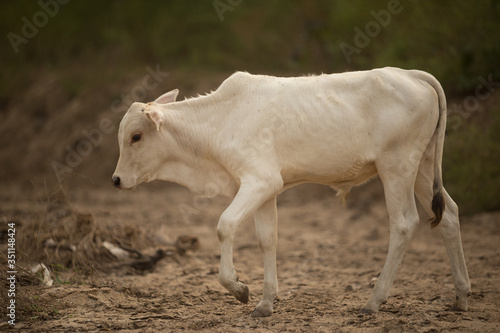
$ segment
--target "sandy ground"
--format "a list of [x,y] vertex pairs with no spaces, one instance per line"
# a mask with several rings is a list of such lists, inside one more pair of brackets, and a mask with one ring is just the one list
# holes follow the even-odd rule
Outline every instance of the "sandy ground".
[[[388,222],[380,184],[376,181],[355,190],[344,209],[338,202],[333,191],[325,187],[307,185],[290,190],[279,197],[279,229],[278,262],[280,298],[271,317],[258,319],[251,318],[250,314],[260,299],[263,275],[262,258],[255,236],[253,221],[247,221],[240,226],[235,245],[235,263],[239,276],[250,288],[251,298],[249,304],[241,304],[230,296],[217,282],[219,248],[215,231],[218,217],[230,201],[223,198],[205,199],[195,198],[185,189],[171,185],[145,185],[133,192],[120,192],[110,188],[69,190],[71,203],[81,211],[92,213],[99,225],[135,224],[152,232],[160,238],[174,241],[179,234],[198,237],[201,247],[195,252],[189,252],[175,260],[170,257],[160,260],[153,271],[142,274],[94,274],[77,278],[78,282],[57,283],[48,288],[38,289],[34,300],[39,308],[36,314],[20,319],[14,328],[34,332],[92,332],[96,331],[149,332],[197,331],[216,332],[276,331],[305,332],[500,332],[500,213],[491,213],[462,218],[462,238],[472,286],[468,312],[453,312],[448,310],[454,298],[453,284],[449,262],[438,232],[423,222],[410,245],[392,288],[388,302],[375,314],[359,314],[358,310],[370,296],[372,279],[380,273],[388,248]],[[10,200],[3,193],[2,216],[33,204],[24,200],[21,194]],[[0,328],[4,332],[10,328],[3,318]]]

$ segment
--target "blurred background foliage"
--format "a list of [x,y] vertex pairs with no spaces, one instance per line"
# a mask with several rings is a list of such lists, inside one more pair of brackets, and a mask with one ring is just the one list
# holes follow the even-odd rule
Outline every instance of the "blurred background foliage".
[[[184,96],[214,90],[224,77],[237,70],[286,76],[359,70],[387,66],[422,69],[436,76],[447,92],[451,115],[457,117],[453,127],[449,126],[445,150],[444,173],[445,185],[466,213],[500,208],[500,171],[499,154],[500,110],[499,83],[490,87],[489,94],[466,112],[458,112],[469,97],[476,96],[480,77],[500,83],[500,1],[445,0],[441,1],[403,0],[376,1],[220,0],[194,1],[91,1],[73,0],[64,5],[52,0],[3,2],[0,24],[2,43],[0,50],[0,127],[10,139],[7,148],[2,148],[1,181],[25,181],[34,177],[53,178],[52,160],[64,161],[67,145],[75,145],[81,138],[81,130],[95,128],[99,118],[110,117],[117,125],[120,117],[109,112],[111,102],[130,90],[146,75],[145,68],[159,66],[170,75],[156,90],[148,92],[147,100],[178,86]],[[118,154],[114,132],[74,171],[98,184],[112,172]],[[22,36],[26,20],[33,23],[34,16],[48,5],[55,11],[28,42],[17,45],[18,53],[8,36],[12,33]],[[382,25],[375,17],[393,6],[400,8]],[[342,51],[341,42],[359,49],[347,59]],[[362,31],[370,41],[361,47],[356,46],[357,31]],[[380,25],[377,34],[365,31],[370,25]],[[26,131],[15,130],[21,120]],[[95,159],[99,160],[99,168],[94,167]]]

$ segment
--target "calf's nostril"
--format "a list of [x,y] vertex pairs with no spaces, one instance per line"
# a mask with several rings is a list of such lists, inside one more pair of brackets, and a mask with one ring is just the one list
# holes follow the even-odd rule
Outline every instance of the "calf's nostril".
[[112,181],[115,187],[120,187],[120,178],[116,176],[114,176],[113,178],[112,176]]

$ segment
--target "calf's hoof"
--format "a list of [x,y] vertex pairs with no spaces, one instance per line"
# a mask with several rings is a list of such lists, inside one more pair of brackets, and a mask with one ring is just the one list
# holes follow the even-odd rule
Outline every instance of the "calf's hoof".
[[268,317],[272,315],[272,310],[269,310],[257,307],[253,312],[252,311],[251,317],[255,318],[264,317]]
[[456,296],[455,300],[451,308],[449,309],[452,311],[467,311],[468,307],[467,304],[467,297],[462,297]]
[[249,300],[249,288],[244,284],[240,282],[239,282],[236,277],[236,281],[232,280],[225,280],[221,279],[219,280],[220,284],[224,287],[239,301],[243,303],[247,303]]
[[377,310],[375,310],[365,307],[363,307],[359,309],[359,313],[366,314],[372,314],[377,312]]
[[232,295],[239,301],[246,304],[249,300],[249,289],[246,285],[242,284],[241,285],[240,290],[239,290]]
[[381,303],[370,299],[363,307],[359,309],[359,313],[368,314],[372,314],[378,312],[378,310],[380,306]]
[[261,302],[260,302],[252,313],[251,316],[255,318],[256,317],[268,317],[272,315],[273,311],[273,302],[265,301],[266,300],[261,300]]

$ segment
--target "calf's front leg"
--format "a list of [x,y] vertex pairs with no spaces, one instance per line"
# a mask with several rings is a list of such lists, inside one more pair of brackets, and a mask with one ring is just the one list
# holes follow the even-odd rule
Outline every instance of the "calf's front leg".
[[276,262],[277,230],[277,214],[276,197],[274,197],[262,205],[254,214],[256,233],[264,258],[264,274],[263,297],[252,314],[252,317],[263,317],[270,316],[273,311],[273,304],[278,296],[278,286]]
[[219,281],[235,298],[244,303],[248,303],[249,293],[248,287],[239,281],[233,263],[233,244],[236,231],[242,221],[249,217],[260,207],[271,198],[275,197],[282,187],[282,180],[273,182],[268,179],[261,179],[253,177],[247,177],[241,184],[239,191],[230,205],[223,213],[220,218],[217,228],[217,233],[221,246],[221,254],[219,274]]

